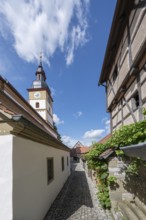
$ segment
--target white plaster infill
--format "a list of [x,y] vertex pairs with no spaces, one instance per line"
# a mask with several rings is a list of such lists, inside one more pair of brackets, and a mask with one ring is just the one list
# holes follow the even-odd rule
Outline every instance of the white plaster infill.
[[125,155],[129,156],[130,157],[136,157],[136,158],[138,157],[143,160],[146,160],[146,142],[142,142],[144,143],[138,143],[140,144],[132,145],[119,148],[124,151]]

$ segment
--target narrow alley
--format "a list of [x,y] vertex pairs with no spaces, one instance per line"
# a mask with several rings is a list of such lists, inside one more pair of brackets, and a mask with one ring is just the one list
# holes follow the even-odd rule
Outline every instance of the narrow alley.
[[111,220],[112,218],[109,212],[102,209],[99,204],[96,193],[97,193],[96,189],[90,178],[88,178],[81,164],[77,163],[72,165],[72,173],[70,177],[60,193],[56,199],[44,220],[82,220],[80,219],[89,220]]

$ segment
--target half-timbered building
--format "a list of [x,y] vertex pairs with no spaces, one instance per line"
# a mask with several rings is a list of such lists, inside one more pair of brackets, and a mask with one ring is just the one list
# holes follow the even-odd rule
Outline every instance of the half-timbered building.
[[106,89],[107,105],[107,110],[110,114],[111,120],[111,129],[112,131],[118,128],[122,125],[130,124],[144,119],[143,112],[143,108],[146,108],[146,0],[118,0],[116,6],[108,42],[103,64],[101,73],[99,81],[99,85],[103,85]]

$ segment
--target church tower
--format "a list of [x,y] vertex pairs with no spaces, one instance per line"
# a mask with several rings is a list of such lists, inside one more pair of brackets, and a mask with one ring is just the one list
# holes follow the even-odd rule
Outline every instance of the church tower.
[[46,75],[43,69],[42,62],[42,58],[40,55],[40,63],[38,67],[35,76],[36,74],[36,80],[33,81],[32,88],[28,89],[29,97],[29,102],[32,107],[41,115],[44,120],[45,120],[53,126],[53,114],[52,105],[53,101],[50,90],[46,82]]

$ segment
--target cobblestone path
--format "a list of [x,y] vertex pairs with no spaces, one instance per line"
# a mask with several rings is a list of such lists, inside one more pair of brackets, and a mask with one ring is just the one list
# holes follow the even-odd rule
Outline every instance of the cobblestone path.
[[101,208],[97,199],[96,193],[96,189],[90,178],[87,177],[84,170],[83,169],[80,164],[74,164],[72,173],[67,182],[60,193],[47,214],[46,218],[43,220],[112,220],[110,213],[106,212]]

